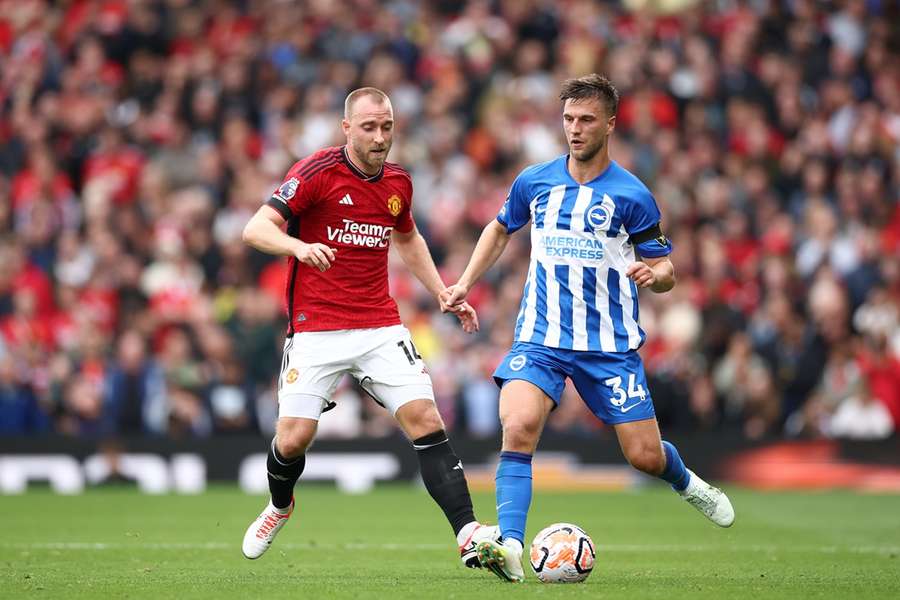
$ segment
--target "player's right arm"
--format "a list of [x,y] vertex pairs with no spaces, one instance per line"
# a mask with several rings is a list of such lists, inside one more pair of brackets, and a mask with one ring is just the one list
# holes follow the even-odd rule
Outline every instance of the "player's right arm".
[[320,243],[307,244],[300,240],[285,233],[282,228],[286,221],[280,212],[267,205],[263,205],[249,220],[242,233],[242,238],[245,243],[265,253],[276,255],[294,256],[302,263],[323,271],[327,270],[335,259],[335,254],[337,250]]
[[507,232],[507,227],[496,220],[492,220],[484,229],[477,243],[466,269],[456,284],[450,286],[441,293],[443,304],[451,307],[459,305],[463,302],[469,291],[502,254],[508,244],[511,234]]
[[442,310],[447,310],[462,303],[469,291],[502,254],[506,247],[512,234],[526,224],[531,219],[529,180],[529,169],[525,169],[513,182],[506,200],[497,217],[486,226],[477,243],[466,269],[456,284],[449,287],[441,294]]

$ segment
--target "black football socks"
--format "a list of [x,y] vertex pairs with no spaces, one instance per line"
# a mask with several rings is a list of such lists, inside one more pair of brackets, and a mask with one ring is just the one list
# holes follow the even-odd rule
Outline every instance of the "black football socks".
[[274,437],[269,448],[267,459],[267,472],[269,487],[272,499],[272,503],[276,508],[285,509],[289,507],[293,496],[293,489],[305,466],[306,460],[305,454],[293,459],[285,459],[277,450]]
[[456,534],[467,524],[475,520],[472,502],[460,459],[454,454],[445,430],[440,430],[414,440],[413,445],[419,460],[421,475],[426,488],[431,496],[443,511]]

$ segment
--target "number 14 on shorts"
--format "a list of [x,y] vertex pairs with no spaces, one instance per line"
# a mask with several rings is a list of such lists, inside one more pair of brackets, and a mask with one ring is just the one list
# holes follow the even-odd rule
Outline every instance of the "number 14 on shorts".
[[397,346],[402,349],[410,365],[415,365],[417,360],[422,360],[422,356],[418,352],[414,344],[411,339],[408,342],[409,347],[407,347],[407,343],[405,341],[401,341],[397,342]]
[[[623,379],[620,375],[605,380],[604,384],[612,388],[612,394],[610,401],[612,405],[619,408],[623,413],[628,411],[646,398],[646,393],[642,384],[636,382],[636,373],[629,373],[627,391],[622,387]],[[626,407],[625,404],[629,398],[638,398],[638,401]]]

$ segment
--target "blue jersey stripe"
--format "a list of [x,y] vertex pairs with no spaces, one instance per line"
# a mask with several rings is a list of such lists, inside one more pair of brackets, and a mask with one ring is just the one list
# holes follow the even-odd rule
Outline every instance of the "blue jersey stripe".
[[619,285],[620,281],[619,272],[611,268],[608,271],[607,284],[609,303],[609,311],[613,326],[616,348],[616,352],[624,352],[628,350],[628,335],[624,325],[623,316],[623,309],[620,297],[620,289]]
[[534,215],[533,222],[533,227],[537,229],[544,229],[544,224],[547,201],[545,196],[542,203],[542,197],[538,197],[535,201]]
[[584,267],[583,272],[583,296],[586,306],[586,325],[588,340],[588,350],[598,350],[601,348],[600,339],[600,314],[596,304],[597,269],[594,267]]
[[560,333],[559,348],[572,349],[573,345],[573,294],[569,287],[569,281],[570,267],[566,265],[555,265],[555,277],[559,284],[560,326]]
[[573,210],[575,206],[580,187],[576,186],[577,187],[567,187],[561,206],[559,215],[557,220],[556,229],[566,230],[570,229]]
[[646,338],[646,334],[640,326],[639,321],[639,314],[638,291],[636,284],[631,280],[629,278],[629,282],[632,292],[632,297],[634,300],[632,308],[632,317],[637,325],[640,336],[640,345],[643,345]]
[[548,324],[547,319],[547,275],[544,266],[539,262],[537,262],[535,271],[536,291],[536,319],[534,328],[534,332],[530,341],[539,344],[543,343],[546,336]]
[[517,319],[515,329],[515,339],[518,339],[518,337],[525,319],[529,294],[531,283],[530,277],[528,277],[525,284],[520,309],[520,313]]

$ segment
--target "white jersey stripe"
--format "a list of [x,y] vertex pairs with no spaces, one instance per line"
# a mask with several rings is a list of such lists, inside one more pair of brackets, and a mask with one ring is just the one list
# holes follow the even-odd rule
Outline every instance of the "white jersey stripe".
[[[583,265],[571,265],[569,275],[569,288],[572,292],[573,325],[573,338],[572,342],[574,350],[588,350],[587,322],[587,310],[596,310],[594,306],[588,307],[584,301],[582,292],[583,282]],[[587,186],[580,186],[573,209],[569,226],[570,231],[583,231],[585,224],[584,217],[593,195],[593,189]]]
[[586,186],[580,186],[574,207],[572,213],[569,229],[572,231],[583,231],[585,225],[584,216],[592,198],[593,194],[593,189]]
[[560,284],[556,277],[555,266],[551,264],[545,266],[546,276],[547,302],[547,332],[543,343],[545,346],[558,347],[560,340]]
[[606,352],[616,352],[615,334],[609,308],[609,296],[606,287],[606,283],[608,276],[609,266],[597,269],[596,292],[597,306],[600,316],[600,339],[601,351]]
[[543,228],[546,230],[555,229],[566,190],[565,184],[551,188],[546,204],[543,222]]

